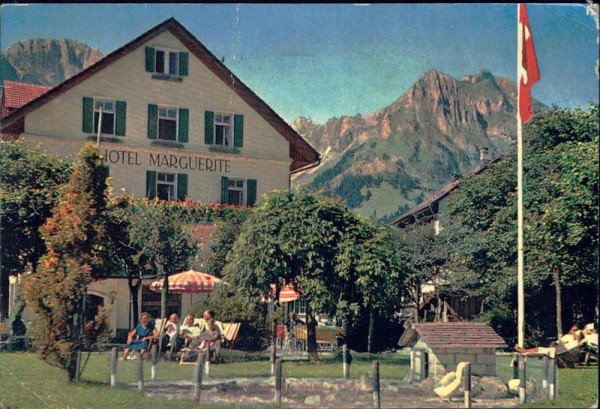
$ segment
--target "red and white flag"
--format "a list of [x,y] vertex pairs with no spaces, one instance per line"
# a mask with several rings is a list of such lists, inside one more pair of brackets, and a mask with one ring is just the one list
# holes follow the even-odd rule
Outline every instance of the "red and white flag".
[[521,3],[518,9],[518,65],[519,99],[518,103],[519,113],[522,123],[528,122],[532,116],[531,87],[540,80],[540,75],[531,31],[525,4]]

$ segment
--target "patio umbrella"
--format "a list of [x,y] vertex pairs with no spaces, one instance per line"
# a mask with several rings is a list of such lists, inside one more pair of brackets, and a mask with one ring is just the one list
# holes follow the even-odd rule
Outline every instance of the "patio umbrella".
[[[300,297],[299,293],[295,291],[293,285],[287,285],[283,287],[282,287],[280,291],[279,298],[279,302],[281,303],[285,303],[289,302],[294,301]],[[275,289],[275,285],[271,283],[271,288],[274,296]]]
[[[169,292],[180,294],[190,294],[190,303],[191,301],[192,294],[204,294],[212,292],[216,284],[222,281],[218,278],[209,274],[191,269],[187,271],[179,273],[169,276],[168,280],[169,286]],[[161,292],[163,285],[163,279],[160,279],[153,282],[150,286],[150,290],[156,292]]]

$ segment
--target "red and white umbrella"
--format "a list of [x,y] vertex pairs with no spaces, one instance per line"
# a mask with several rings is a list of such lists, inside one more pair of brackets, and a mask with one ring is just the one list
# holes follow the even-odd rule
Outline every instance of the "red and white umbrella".
[[[169,292],[181,294],[187,293],[192,294],[199,294],[212,292],[216,284],[221,283],[220,279],[210,274],[193,270],[189,270],[184,272],[178,273],[168,277]],[[163,283],[163,279],[152,282],[149,289],[156,292],[162,291]]]
[[[294,301],[300,297],[299,293],[295,291],[293,285],[287,285],[280,289],[279,300],[280,303],[284,303]],[[273,295],[274,295],[275,289],[275,285],[271,283],[271,287]]]

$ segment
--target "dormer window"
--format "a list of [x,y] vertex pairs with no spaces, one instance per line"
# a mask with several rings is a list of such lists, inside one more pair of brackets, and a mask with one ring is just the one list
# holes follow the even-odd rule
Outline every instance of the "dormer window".
[[146,47],[145,56],[146,72],[156,73],[152,78],[160,79],[179,78],[179,77],[188,75],[188,67],[189,53],[181,51],[157,47]]

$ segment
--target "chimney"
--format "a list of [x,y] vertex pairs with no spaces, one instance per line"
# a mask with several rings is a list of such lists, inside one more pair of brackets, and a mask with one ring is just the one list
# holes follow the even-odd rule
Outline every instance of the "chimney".
[[483,164],[489,163],[491,161],[489,153],[489,148],[487,147],[481,147],[480,149],[479,147],[480,157],[480,163]]

